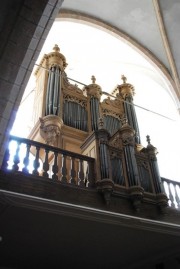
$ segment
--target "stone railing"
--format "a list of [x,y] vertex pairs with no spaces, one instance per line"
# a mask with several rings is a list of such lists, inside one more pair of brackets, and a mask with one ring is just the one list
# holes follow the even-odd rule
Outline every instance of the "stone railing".
[[175,208],[180,210],[180,182],[170,180],[165,178],[161,178],[162,183],[165,191],[168,197],[169,201],[169,206],[173,208]]
[[83,187],[93,187],[95,184],[95,166],[94,168],[95,162],[93,158],[83,155],[64,150],[34,141],[26,139],[13,136],[10,136],[10,140],[8,149],[6,151],[3,163],[1,169],[16,173],[32,174],[32,175],[45,177],[51,180],[57,180],[63,183],[69,183]]

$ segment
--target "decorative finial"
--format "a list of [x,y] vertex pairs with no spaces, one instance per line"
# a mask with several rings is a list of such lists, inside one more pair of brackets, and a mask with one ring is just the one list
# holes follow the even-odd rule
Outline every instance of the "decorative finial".
[[146,136],[148,144],[147,147],[148,151],[149,149],[149,154],[153,154],[156,155],[158,153],[157,148],[153,146],[150,142],[152,142],[150,140],[150,136],[148,135]]
[[95,84],[96,80],[95,76],[93,74],[91,78],[93,84]]
[[121,77],[121,80],[122,78],[124,85],[126,83],[127,79],[123,74]]
[[59,52],[60,50],[59,46],[56,44],[55,44],[53,48],[53,49],[55,52]]
[[146,136],[148,144],[149,146],[150,144],[150,136],[148,135]]

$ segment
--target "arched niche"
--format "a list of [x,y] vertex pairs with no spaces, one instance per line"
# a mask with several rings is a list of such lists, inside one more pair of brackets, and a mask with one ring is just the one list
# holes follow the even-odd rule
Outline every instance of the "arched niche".
[[[144,124],[145,120],[148,125],[147,133],[140,127],[140,132],[144,138],[146,134],[149,134],[152,138],[152,144],[158,148],[159,152],[158,158],[160,162],[160,167],[169,167],[162,176],[177,180],[177,178],[172,178],[168,173],[166,177],[167,170],[175,170],[179,148],[179,144],[175,142],[178,138],[178,126],[172,121],[160,116],[169,116],[169,111],[171,106],[173,117],[177,119],[178,115],[177,111],[179,102],[178,92],[174,83],[168,71],[156,57],[130,37],[109,25],[92,18],[86,16],[73,13],[69,13],[61,11],[61,14],[56,18],[55,23],[59,23],[59,30],[62,26],[61,23],[66,21],[75,23],[78,29],[79,24],[86,26],[86,25],[103,32],[107,33],[111,37],[116,39],[122,43],[122,41],[143,58],[145,59],[152,68],[146,68],[141,65],[135,65],[134,63],[130,66],[126,65],[125,75],[128,77],[128,81],[134,85],[136,90],[135,102],[148,110],[137,109],[138,116],[141,117],[140,122]],[[42,57],[43,53],[49,53],[55,43],[59,43],[61,51],[66,57],[69,64],[67,68],[69,68],[67,72],[69,77],[76,79],[82,83],[89,84],[91,75],[97,75],[97,83],[101,84],[95,70],[96,62],[95,63],[96,58],[95,53],[91,58],[91,62],[85,61],[83,68],[79,70],[79,60],[83,51],[81,46],[82,44],[75,32],[64,32],[61,36],[63,41],[65,34],[70,37],[69,42],[64,45],[58,40],[59,35],[58,31],[53,35],[49,34],[41,52],[39,59]],[[103,74],[105,83],[109,73],[110,80],[114,83],[114,86],[121,83],[120,76],[124,70],[117,70],[118,74],[117,80],[114,79],[109,71],[112,68],[107,60],[111,58],[114,47],[110,46],[106,53],[106,59],[101,62],[107,64],[107,74]],[[150,122],[149,114],[156,110],[153,104],[156,103],[161,107],[161,99],[158,95],[156,89],[159,85],[161,88],[161,93],[165,92],[167,105],[164,109],[159,111],[161,115],[153,114],[154,119]],[[147,95],[145,91],[138,92],[140,84],[144,83],[141,74],[144,73],[144,78],[146,77],[147,81],[143,86],[146,89],[149,84],[148,79],[153,81],[151,91],[154,92],[152,101],[146,100]],[[126,72],[128,68],[137,70],[135,75],[137,80],[135,86],[133,79]],[[84,73],[88,66],[89,63],[92,68],[83,78],[82,74],[82,69]],[[75,55],[76,58],[73,64],[69,63],[70,59],[69,55]],[[78,53],[74,43],[79,40],[80,53]],[[89,40],[93,40],[94,43],[98,45],[98,41],[91,35]],[[142,95],[143,94],[144,98],[142,103],[139,102],[138,96]],[[169,157],[174,160],[171,167],[169,163]],[[51,45],[46,45],[47,39],[51,39]],[[85,52],[89,53],[94,49],[91,47]],[[73,69],[78,69],[76,74],[72,72]],[[157,117],[159,117],[158,123],[154,123]],[[112,87],[104,90],[113,91]],[[79,33],[82,38],[83,38],[83,31]],[[146,75],[144,72],[144,69],[146,69]],[[160,135],[158,139],[156,134]],[[120,66],[119,62],[116,67]],[[173,136],[173,140],[172,142],[171,136]],[[163,129],[162,126],[162,120],[163,122]],[[167,157],[163,159],[165,155]],[[163,158],[161,159],[161,154]]]

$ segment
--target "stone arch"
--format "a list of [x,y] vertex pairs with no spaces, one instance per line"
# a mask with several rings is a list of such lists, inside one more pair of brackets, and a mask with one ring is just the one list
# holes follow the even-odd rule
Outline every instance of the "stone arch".
[[179,105],[180,95],[176,85],[168,70],[164,64],[151,52],[145,47],[139,43],[130,36],[124,32],[117,28],[101,20],[91,16],[77,12],[72,11],[63,9],[61,9],[59,14],[57,15],[56,20],[65,20],[85,24],[106,32],[115,37],[119,39],[127,44],[145,58],[157,71],[163,78],[165,81],[169,89],[172,98],[177,109],[178,110],[179,109]]

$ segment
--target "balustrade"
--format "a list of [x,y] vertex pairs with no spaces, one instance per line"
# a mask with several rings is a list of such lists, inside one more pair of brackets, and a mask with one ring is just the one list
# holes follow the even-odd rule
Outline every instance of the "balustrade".
[[[1,169],[7,171],[14,173],[31,174],[38,177],[43,177],[53,181],[58,181],[62,183],[76,185],[82,187],[95,187],[96,178],[95,177],[95,159],[90,157],[54,147],[34,141],[13,136],[10,136],[9,146],[6,151]],[[108,151],[110,155],[110,168],[107,164],[104,166],[112,171],[112,179],[114,183],[126,188],[128,188],[126,181],[125,167],[123,164],[124,160],[123,151],[118,151],[110,147]],[[166,193],[169,200],[169,206],[180,210],[180,182],[169,180],[162,177],[160,182],[162,191]],[[147,158],[143,159],[142,156],[140,160],[136,155],[139,175],[139,186],[144,188],[145,192],[154,192],[153,187],[153,182],[151,179],[150,166]],[[106,163],[105,155],[103,155],[102,161]],[[103,150],[102,154],[104,154]]]
[[180,211],[180,182],[170,180],[165,178],[161,178],[161,181],[164,189],[168,197],[169,201],[169,206],[171,206],[173,208],[179,209]]
[[77,185],[83,187],[93,187],[95,184],[95,179],[94,168],[95,162],[93,158],[83,155],[53,147],[48,145],[22,138],[19,138],[14,136],[10,136],[9,146],[5,154],[4,160],[2,166],[2,170],[6,170],[26,174],[31,174],[36,176],[40,176],[65,183],[69,183]]

